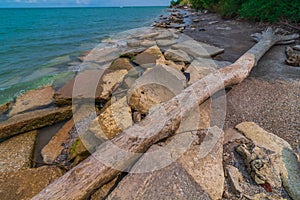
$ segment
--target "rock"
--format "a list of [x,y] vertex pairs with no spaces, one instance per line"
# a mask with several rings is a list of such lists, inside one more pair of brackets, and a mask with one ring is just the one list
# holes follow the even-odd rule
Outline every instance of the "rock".
[[242,140],[246,139],[243,135],[236,130],[232,128],[229,128],[225,130],[224,133],[225,133],[224,136],[224,145],[238,140]]
[[206,200],[211,199],[207,193],[199,186],[181,165],[176,162],[164,167],[157,169],[155,168],[155,164],[164,160],[159,153],[157,153],[151,157],[151,162],[146,167],[150,167],[149,170],[143,173],[133,173],[136,171],[142,170],[145,168],[144,162],[148,162],[149,157],[147,157],[147,153],[159,151],[160,147],[157,145],[153,145],[143,157],[132,167],[135,169],[122,179],[122,180],[106,199],[131,199],[133,200],[144,199],[197,199]]
[[218,23],[220,21],[212,21],[208,23],[210,25]]
[[41,154],[45,163],[54,163],[54,162],[56,159],[61,153],[64,148],[63,144],[67,142],[70,138],[69,131],[73,128],[74,124],[74,120],[72,119],[66,123],[52,138],[46,146],[42,149]]
[[32,132],[25,133],[21,135],[16,136],[5,141],[1,143],[0,144],[0,172],[16,171],[20,169],[29,168],[31,167],[31,163],[32,155],[37,134],[37,131],[30,131]]
[[196,23],[200,22],[201,21],[198,17],[197,19],[193,19],[193,22]]
[[142,40],[146,39],[150,39],[155,37],[159,35],[159,33],[155,32],[154,33],[150,33],[140,36],[139,40],[140,39]]
[[223,169],[223,146],[224,134],[222,130],[215,126],[209,129],[208,132],[200,146],[196,145],[192,147],[180,157],[178,161],[184,168],[194,179],[205,192],[208,193],[211,199],[222,199],[222,196],[224,188],[224,181],[225,181]]
[[155,37],[156,40],[166,39],[170,39],[173,38],[173,33],[169,31],[165,31],[161,32],[158,36]]
[[43,166],[39,168],[25,169],[20,170],[15,172],[0,173],[0,195],[2,200],[24,199],[29,200],[37,194],[52,182],[64,174],[63,170],[56,167]]
[[72,108],[70,107],[65,107],[61,108],[51,108],[29,112],[23,114],[19,114],[14,116],[6,121],[0,122],[0,138],[4,138],[15,135],[21,133],[27,132],[33,130],[47,126],[49,126],[55,123],[62,121],[71,117],[72,115]]
[[225,30],[228,31],[233,29],[229,27],[228,27],[216,27],[216,30]]
[[116,58],[119,57],[120,52],[121,54],[121,49],[117,47],[106,47],[104,48],[100,47],[96,47],[86,55],[83,59],[84,62],[96,62],[101,63],[106,62],[110,62]]
[[196,40],[189,39],[177,44],[173,45],[172,48],[177,49],[179,49],[184,51],[188,54],[196,58],[200,57],[204,57],[209,58],[217,55],[224,52],[224,49],[223,49],[210,45],[200,42],[194,41]]
[[190,74],[190,79],[188,83],[190,85],[196,82],[202,78],[217,70],[217,68],[214,63],[213,60],[207,59],[197,59],[199,60],[194,60],[185,72]]
[[140,40],[132,39],[133,40],[128,40],[127,43],[128,46],[131,47],[139,47],[141,45],[141,41]]
[[246,199],[253,200],[288,200],[284,198],[283,198],[280,196],[273,194],[260,193],[258,194],[253,195],[255,196],[244,195]]
[[106,107],[102,113],[94,120],[91,122],[89,130],[95,134],[98,138],[112,139],[113,138],[119,133],[133,125],[132,124],[132,115],[131,108],[128,106],[126,97],[122,97],[124,98],[118,100],[112,101],[111,105]]
[[186,62],[190,63],[192,60],[192,59],[185,51],[181,50],[168,49],[164,54],[164,55],[166,59],[171,60],[175,62]]
[[143,47],[150,47],[156,45],[156,41],[146,40],[144,40],[140,42],[140,45]]
[[121,70],[123,69],[128,71],[133,70],[135,69],[133,65],[131,64],[129,59],[125,58],[117,58],[117,59],[113,61],[109,68],[109,69],[114,70]]
[[241,174],[237,168],[231,165],[227,165],[226,168],[227,174],[230,182],[233,187],[233,188],[235,192],[235,193],[239,194],[243,193],[243,189],[241,188],[240,184],[243,180],[243,178]]
[[12,107],[13,103],[11,102],[10,102],[0,105],[0,114],[4,114],[6,112]]
[[168,47],[177,43],[175,40],[159,39],[161,40],[156,40],[157,45],[160,47]]
[[149,48],[140,54],[137,55],[134,60],[135,63],[143,67],[153,67],[156,63],[156,61],[160,59],[160,60],[164,60],[164,57],[162,53],[157,45],[156,45]]
[[137,55],[146,50],[145,48],[137,48],[139,49],[134,49],[127,51],[123,53],[122,53],[120,57],[123,57],[130,58],[130,59]]
[[261,128],[256,124],[252,122],[243,122],[235,127],[240,131],[256,145],[258,146],[274,152],[274,153],[268,156],[271,160],[272,166],[277,174],[279,174],[282,181],[283,185],[290,196],[294,199],[300,199],[300,173],[299,175],[300,167],[297,158],[290,145],[284,140],[273,134],[266,131]]
[[163,64],[173,68],[179,71],[183,71],[187,68],[186,67],[184,62],[178,62],[176,63],[170,60],[167,60],[162,63],[158,63],[160,64]]
[[130,107],[142,113],[147,113],[151,107],[165,101],[169,100],[182,91],[186,86],[186,78],[182,73],[177,70],[167,66],[163,65],[158,65],[143,74],[140,78],[136,80],[135,84],[132,86],[128,92],[128,100]]
[[52,87],[50,86],[46,86],[46,87],[35,90],[33,90],[29,91],[22,95],[17,98],[16,101],[15,105],[12,108],[9,113],[9,116],[11,116],[25,111],[34,109],[39,107],[46,106],[52,103],[53,103],[53,99],[54,91]]
[[116,178],[114,179],[108,183],[103,186],[99,189],[92,195],[91,194],[90,200],[96,200],[105,199],[105,198],[113,188],[115,186],[118,179],[119,178]]
[[300,45],[296,45],[292,47],[294,50],[300,51]]
[[96,102],[107,101],[110,97],[112,93],[122,82],[125,76],[128,72],[122,69],[123,70],[107,70],[103,71],[99,70],[90,70],[84,71],[80,73],[72,80],[57,91],[54,96],[56,104],[59,105],[70,105],[74,99],[85,100],[95,100]]

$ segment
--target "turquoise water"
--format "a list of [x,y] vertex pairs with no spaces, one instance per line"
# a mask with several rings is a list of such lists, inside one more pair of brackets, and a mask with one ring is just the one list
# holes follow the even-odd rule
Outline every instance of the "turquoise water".
[[150,25],[154,19],[164,12],[164,7],[127,7],[122,8],[32,8],[10,9],[0,9],[0,105],[12,99],[19,94],[27,90],[39,87],[46,84],[50,84],[59,79],[65,79],[71,76],[70,68],[66,63],[71,62],[83,51],[93,48],[105,38],[112,34],[131,29]]

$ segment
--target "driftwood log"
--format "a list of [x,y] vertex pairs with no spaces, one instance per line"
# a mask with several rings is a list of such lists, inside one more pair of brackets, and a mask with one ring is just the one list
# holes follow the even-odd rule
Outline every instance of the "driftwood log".
[[142,152],[146,152],[149,147],[155,143],[172,135],[178,127],[182,116],[196,105],[199,105],[212,95],[225,87],[241,83],[249,74],[258,61],[273,45],[296,39],[300,36],[296,34],[286,36],[278,35],[270,29],[268,29],[260,35],[255,35],[255,39],[259,41],[233,64],[219,70],[203,78],[184,90],[179,95],[155,108],[143,121],[124,131],[115,138],[110,141],[105,143],[98,148],[97,151],[63,176],[51,184],[34,197],[33,200],[42,199],[86,199],[95,190],[111,180],[124,170],[136,162]]

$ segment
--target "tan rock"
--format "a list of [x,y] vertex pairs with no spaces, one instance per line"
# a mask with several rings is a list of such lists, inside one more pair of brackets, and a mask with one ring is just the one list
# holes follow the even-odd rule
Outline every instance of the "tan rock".
[[159,35],[159,33],[155,32],[151,33],[150,33],[140,36],[140,39],[150,39],[155,37]]
[[134,60],[135,63],[143,67],[153,67],[156,63],[156,61],[160,59],[164,59],[164,57],[162,53],[157,45],[156,45],[149,48],[143,52],[137,55]]
[[31,163],[32,155],[37,134],[37,131],[30,131],[32,132],[25,133],[21,135],[16,136],[7,140],[4,142],[0,143],[0,172],[16,171],[20,169],[29,168],[31,167]]
[[43,106],[46,106],[52,103],[53,101],[54,90],[53,89],[50,85],[46,87],[35,90],[33,90],[29,91],[22,95],[17,98],[16,101],[15,105],[14,105],[9,113],[9,117],[10,116],[29,110]]
[[241,174],[237,168],[231,165],[227,165],[226,168],[227,173],[229,180],[232,185],[235,192],[239,194],[243,193],[243,190],[241,186],[240,185],[240,184],[243,180],[243,178]]
[[171,60],[177,62],[192,62],[192,58],[184,51],[179,49],[180,50],[168,49],[164,54],[164,57],[165,55],[166,59]]
[[[121,58],[122,57],[130,58],[130,59],[146,50],[145,48],[135,48],[130,50],[129,50],[121,54]],[[138,44],[137,46],[139,46]]]
[[166,60],[162,63],[160,64],[163,64],[178,70],[179,71],[183,71],[187,68],[186,67],[184,62],[178,62],[176,63],[170,60]]
[[168,47],[177,43],[175,40],[163,39],[159,39],[161,40],[156,40],[157,45],[160,47]]
[[0,114],[4,114],[6,112],[10,109],[11,106],[12,108],[13,103],[11,102],[10,102],[0,105]]
[[25,200],[29,200],[37,194],[52,182],[58,178],[63,175],[64,171],[56,167],[43,166],[39,168],[25,169],[20,170],[15,172],[0,173],[0,195],[2,200],[18,200],[20,199]]
[[194,179],[200,186],[204,191],[208,193],[211,199],[221,199],[222,197],[224,186],[224,179],[225,181],[222,161],[223,163],[223,146],[224,134],[222,130],[217,127],[211,127],[206,136],[200,146],[197,145],[193,146],[186,152],[183,155],[178,161],[184,168]]
[[118,58],[114,60],[109,68],[109,69],[114,70],[119,70],[124,69],[128,71],[130,70],[134,70],[135,69],[133,65],[131,64],[129,59],[127,58]]
[[47,126],[51,125],[69,118],[72,116],[72,111],[71,107],[64,107],[62,108],[51,108],[29,112],[23,114],[19,114],[14,116],[6,121],[0,122],[0,138],[3,138],[26,132]]
[[140,42],[140,45],[143,47],[150,47],[156,45],[156,41],[146,40],[144,40]]
[[128,92],[128,101],[130,106],[134,109],[142,113],[147,113],[151,107],[165,101],[169,100],[179,93],[185,88],[186,84],[186,78],[182,73],[177,70],[170,67],[164,65],[160,65],[153,68],[143,74],[140,78],[136,80],[135,84],[132,86]]
[[297,158],[290,145],[286,141],[279,137],[275,135],[264,130],[253,122],[243,122],[235,127],[240,131],[256,145],[275,152],[269,156],[272,163],[272,165],[275,169],[277,174],[279,174],[282,181],[283,185],[289,194],[293,199],[300,199],[300,167]]
[[105,138],[110,139],[114,138],[117,134],[126,129],[132,126],[132,117],[131,108],[128,106],[126,97],[123,97],[123,98],[116,101],[112,101],[112,104],[106,108],[104,110],[96,119],[91,122],[89,130],[94,133],[99,138]]
[[127,70],[107,70],[103,71],[99,70],[87,70],[80,73],[73,79],[57,91],[54,97],[55,97],[56,104],[61,105],[69,105],[72,103],[72,99],[87,100],[93,100],[98,101],[109,100],[110,96],[115,89],[123,80],[126,74],[128,73]]
[[74,124],[74,120],[72,119],[66,123],[52,138],[48,144],[42,149],[41,154],[43,158],[44,162],[49,163],[53,163],[57,157],[61,154],[62,150],[64,149],[63,144],[67,142],[70,138],[69,131],[73,128]]
[[196,58],[201,57],[212,57],[224,52],[224,49],[223,49],[210,45],[190,39],[191,40],[186,40],[183,42],[173,45],[172,48],[177,49],[183,50],[184,51],[188,54]]
[[224,144],[229,144],[227,143],[233,142],[237,140],[242,140],[246,139],[243,135],[236,130],[232,128],[229,128],[224,131],[225,134],[224,137],[225,135],[224,140]]

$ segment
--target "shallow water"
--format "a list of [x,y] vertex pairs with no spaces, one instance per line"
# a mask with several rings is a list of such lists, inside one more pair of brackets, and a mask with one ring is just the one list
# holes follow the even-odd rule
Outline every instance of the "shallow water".
[[164,7],[130,7],[128,8],[33,8],[11,9],[0,9],[0,101],[0,105],[12,99],[16,96],[30,89],[34,89],[43,85],[52,84],[58,80],[65,79],[72,77],[72,67],[65,64],[74,61],[83,51],[94,48],[103,39],[108,37],[113,34],[126,30],[150,25],[154,19],[164,12]]

